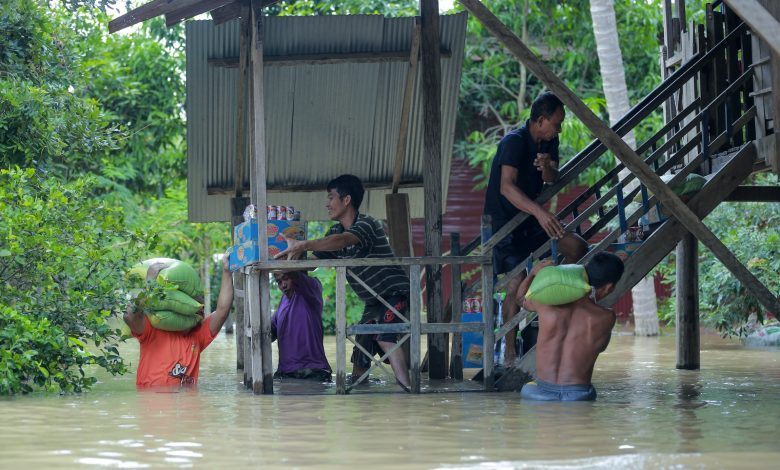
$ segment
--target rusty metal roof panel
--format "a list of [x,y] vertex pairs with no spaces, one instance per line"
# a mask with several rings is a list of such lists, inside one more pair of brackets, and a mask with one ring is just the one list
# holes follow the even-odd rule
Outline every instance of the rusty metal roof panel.
[[[325,218],[323,188],[330,179],[342,173],[354,173],[369,185],[389,184],[392,178],[399,128],[403,90],[408,61],[377,63],[301,64],[264,67],[265,118],[268,185],[277,190],[268,194],[268,204],[296,205],[311,220]],[[238,57],[238,21],[218,26],[209,21],[189,21],[187,25],[187,92],[189,180],[188,193],[190,221],[228,220],[230,195],[215,193],[215,188],[232,188],[236,132],[237,68],[209,67],[208,59]],[[384,18],[380,16],[322,16],[318,17],[265,17],[265,57],[303,54],[408,51],[415,18]],[[454,134],[467,15],[441,16],[441,46],[451,54],[442,58],[442,147],[443,201],[445,201]],[[418,72],[413,99],[406,159],[401,182],[422,182],[423,149],[421,78]],[[369,190],[362,210],[384,218],[384,196],[389,190]],[[412,215],[423,215],[422,188],[402,189],[410,194]],[[303,187],[318,187],[315,194],[290,189]],[[249,163],[247,158],[244,172],[246,188],[249,183]]]

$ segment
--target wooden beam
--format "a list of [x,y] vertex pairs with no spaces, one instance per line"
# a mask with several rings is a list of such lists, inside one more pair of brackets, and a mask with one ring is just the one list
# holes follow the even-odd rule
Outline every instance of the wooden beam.
[[246,104],[249,102],[250,94],[248,87],[249,79],[248,75],[250,55],[249,46],[252,34],[250,24],[249,11],[250,7],[247,2],[243,7],[245,12],[240,23],[239,36],[239,51],[240,58],[239,73],[237,87],[237,120],[236,149],[236,156],[234,166],[234,183],[233,188],[234,194],[238,197],[243,194],[244,168],[246,144],[247,127],[246,112]]
[[676,335],[677,369],[698,370],[700,366],[699,300],[698,265],[698,241],[691,234],[686,234],[678,244],[676,260],[676,275],[677,279],[676,288]]
[[780,202],[780,186],[739,186],[724,200],[731,202]]
[[269,270],[292,269],[298,270],[321,267],[326,268],[333,268],[341,266],[351,267],[358,266],[407,266],[437,264],[435,265],[458,264],[478,265],[493,259],[489,256],[462,256],[458,257],[452,256],[426,257],[392,258],[363,258],[341,259],[317,259],[295,260],[269,260],[264,263],[257,263],[248,267],[246,271],[259,270]]
[[[260,0],[252,0],[250,25],[252,36],[249,47],[251,56],[252,110],[251,114],[252,130],[252,145],[250,185],[251,200],[255,207],[265,208],[267,199],[266,188],[267,175],[266,168],[265,135],[264,103],[263,50],[264,31]],[[253,341],[259,341],[257,348],[253,347],[253,393],[258,394],[273,394],[273,375],[271,351],[271,330],[270,281],[267,271],[252,272],[252,276],[259,276],[258,289],[247,293],[250,298],[259,296],[260,331],[256,334],[253,326]],[[266,237],[259,237],[260,260],[264,261],[268,260],[268,241]],[[257,218],[259,233],[266,233],[267,218],[262,216]],[[254,365],[255,361],[260,361],[259,376],[254,371],[259,369]]]
[[220,7],[234,0],[203,0],[199,3],[174,10],[165,13],[166,24],[167,28],[173,26],[185,20]]
[[346,289],[346,267],[337,267],[336,272],[335,302],[336,310],[336,394],[346,394]]
[[188,8],[205,0],[153,0],[118,17],[110,21],[108,27],[110,33],[114,33],[121,30],[144,21],[172,11]]
[[[450,305],[451,319],[452,323],[460,323],[462,318],[462,295],[461,270],[459,265],[451,265],[451,290]],[[457,380],[463,380],[462,334],[453,334],[450,358],[450,377]],[[460,247],[460,234],[453,231],[450,235],[450,253],[454,256],[460,256],[461,252]]]
[[[420,0],[422,69],[423,121],[423,159],[425,234],[425,254],[429,256],[441,256],[442,219],[441,110],[440,20],[437,0]],[[443,316],[441,282],[441,267],[437,265],[426,266],[427,322],[432,323],[440,322]],[[444,335],[428,335],[429,378],[434,379],[444,379],[447,373],[447,343]]]
[[592,112],[579,97],[575,94],[503,24],[478,0],[458,0],[479,20],[561,100],[588,128],[601,141],[656,195],[666,209],[705,245],[721,261],[764,307],[771,311],[780,311],[780,302],[734,255],[642,160],[621,138]]
[[213,10],[210,13],[212,20],[215,25],[219,25],[241,16],[241,7],[240,0],[236,0],[221,7]]
[[410,327],[410,345],[409,349],[410,353],[409,359],[410,367],[409,374],[412,393],[420,393],[421,387],[421,371],[420,367],[421,343],[421,312],[422,308],[421,301],[421,266],[412,266],[410,269],[410,294],[409,305]]
[[780,22],[756,0],[725,0],[726,4],[751,27],[751,30],[763,39],[773,50],[776,54],[780,54]]
[[[348,63],[376,63],[407,62],[410,57],[410,51],[395,51],[361,52],[349,53],[327,53],[280,55],[265,55],[264,60],[265,65],[273,67],[303,65],[324,65]],[[234,68],[238,66],[239,57],[231,57],[217,58],[207,58],[208,65],[214,67]],[[440,58],[450,58],[452,54],[449,49],[441,48]]]
[[[266,188],[267,193],[296,192],[326,192],[326,183],[322,184],[292,185],[268,185]],[[235,193],[235,186],[207,186],[207,195],[230,195]],[[388,182],[363,183],[364,189],[369,190],[380,190],[391,189],[392,184]],[[418,188],[424,185],[421,181],[405,181],[400,184],[400,188],[405,189]],[[241,189],[242,193],[248,192],[250,188],[244,186]]]
[[420,26],[419,19],[416,20],[412,34],[408,68],[405,79],[404,94],[402,99],[401,116],[396,152],[392,183],[392,193],[397,193],[401,178],[401,176],[406,155],[406,150],[408,138],[409,118],[411,111],[412,96],[417,75],[417,67],[419,55],[420,37]]

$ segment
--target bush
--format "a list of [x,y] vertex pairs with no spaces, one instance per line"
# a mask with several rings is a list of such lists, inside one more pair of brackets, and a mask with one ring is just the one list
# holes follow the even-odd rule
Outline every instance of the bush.
[[124,274],[131,261],[139,258],[139,252],[148,242],[147,237],[125,231],[123,217],[119,210],[108,207],[92,196],[93,180],[88,178],[68,183],[33,170],[18,169],[0,170],[0,293],[2,317],[0,321],[0,348],[3,352],[3,362],[0,366],[0,394],[26,393],[38,388],[67,392],[87,389],[96,382],[87,366],[96,365],[115,375],[127,371],[116,347],[120,332],[109,325],[109,318],[124,311],[124,294],[117,288],[124,284]]

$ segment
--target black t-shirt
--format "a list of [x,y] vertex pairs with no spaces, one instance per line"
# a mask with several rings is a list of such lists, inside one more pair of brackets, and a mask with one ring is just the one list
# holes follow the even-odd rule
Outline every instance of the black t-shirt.
[[508,133],[499,143],[496,155],[493,160],[491,168],[484,209],[484,213],[491,216],[492,220],[493,231],[496,231],[521,211],[500,193],[501,175],[501,166],[506,165],[516,168],[518,172],[516,184],[531,200],[536,199],[543,189],[544,183],[542,179],[542,174],[533,164],[538,153],[549,153],[552,160],[559,162],[558,148],[560,143],[557,135],[553,140],[541,142],[538,147],[533,141],[528,128],[527,120],[523,126]]

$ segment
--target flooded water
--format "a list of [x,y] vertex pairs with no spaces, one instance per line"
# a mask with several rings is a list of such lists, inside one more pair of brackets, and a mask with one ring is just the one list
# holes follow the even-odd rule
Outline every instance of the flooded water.
[[[517,393],[450,392],[406,395],[394,386],[374,383],[355,395],[335,396],[332,387],[281,384],[275,396],[255,396],[244,389],[235,370],[234,337],[221,335],[203,355],[200,388],[197,392],[168,393],[136,392],[132,375],[118,378],[104,377],[93,391],[79,396],[37,396],[0,400],[0,468],[109,468],[261,466],[271,468],[529,468],[777,468],[780,464],[777,433],[780,416],[780,351],[743,349],[737,342],[706,334],[702,339],[702,371],[676,371],[673,335],[645,339],[618,334],[596,364],[594,382],[600,394],[596,403],[532,403],[520,401]],[[122,350],[133,363],[137,360],[137,344],[132,340]],[[336,363],[333,338],[326,339],[330,363]]]

